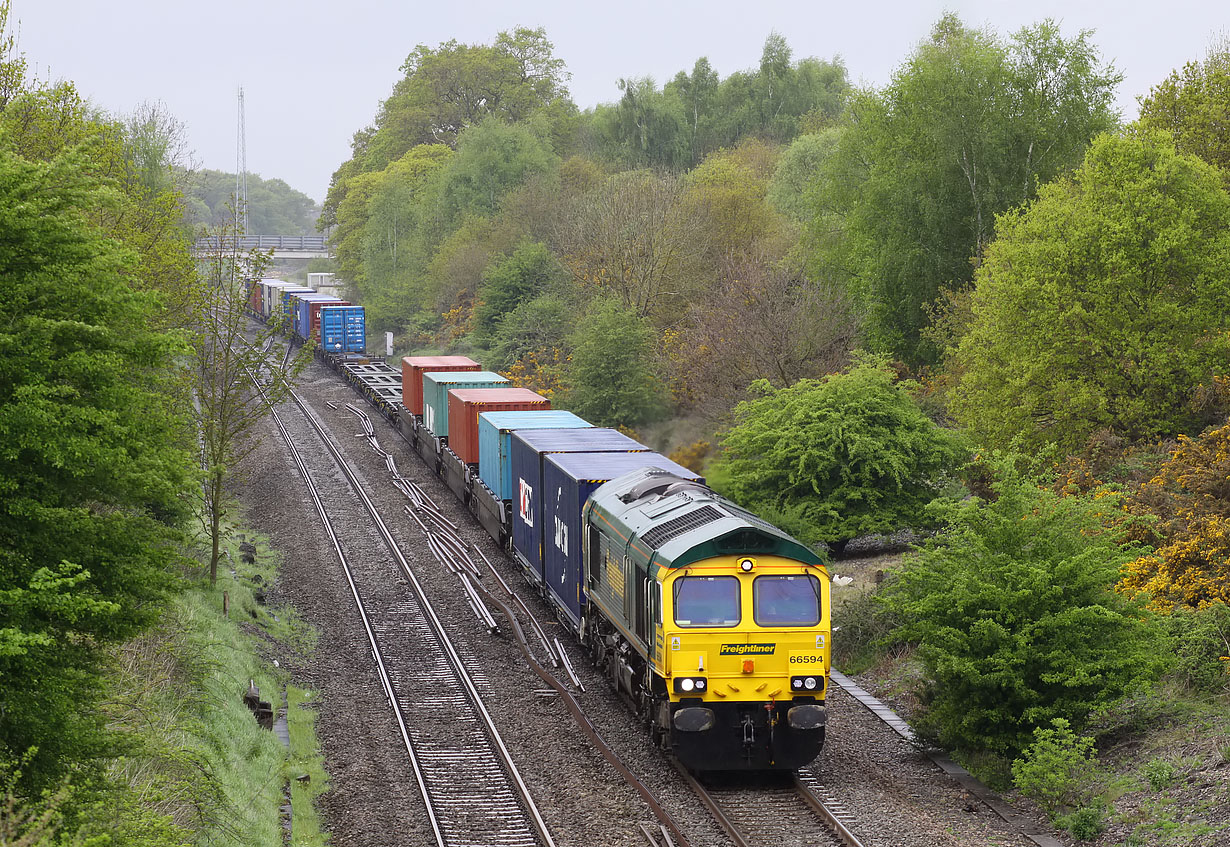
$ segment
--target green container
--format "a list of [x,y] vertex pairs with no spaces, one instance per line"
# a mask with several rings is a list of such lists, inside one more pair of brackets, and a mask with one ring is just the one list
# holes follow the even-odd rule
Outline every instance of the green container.
[[507,385],[509,380],[497,373],[484,371],[447,371],[423,373],[424,425],[433,436],[447,438],[448,430],[448,391],[457,388],[492,388]]

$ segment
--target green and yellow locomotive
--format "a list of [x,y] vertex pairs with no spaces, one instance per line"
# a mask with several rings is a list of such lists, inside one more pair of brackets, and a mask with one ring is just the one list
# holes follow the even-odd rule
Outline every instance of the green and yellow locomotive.
[[802,544],[701,485],[657,469],[646,468],[610,481],[592,493],[583,510],[585,603],[580,633],[598,663],[607,670],[617,690],[631,701],[657,741],[693,770],[793,769],[809,763],[822,749],[826,721],[825,700],[830,664],[830,578],[822,560]]

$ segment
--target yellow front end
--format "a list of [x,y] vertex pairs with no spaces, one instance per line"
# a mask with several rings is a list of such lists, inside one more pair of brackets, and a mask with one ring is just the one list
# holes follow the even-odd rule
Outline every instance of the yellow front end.
[[708,559],[675,571],[662,572],[662,625],[655,641],[655,666],[664,679],[670,697],[675,751],[686,764],[697,769],[798,767],[812,760],[823,742],[824,704],[831,660],[830,579],[825,569],[774,556],[732,556]]

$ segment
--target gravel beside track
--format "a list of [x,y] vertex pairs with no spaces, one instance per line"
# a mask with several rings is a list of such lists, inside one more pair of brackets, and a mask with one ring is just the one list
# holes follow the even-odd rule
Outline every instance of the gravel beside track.
[[[528,667],[511,637],[490,634],[468,606],[456,577],[434,560],[419,526],[402,511],[408,499],[394,487],[384,462],[361,437],[361,422],[344,408],[349,401],[367,410],[383,449],[395,455],[399,472],[422,487],[458,527],[460,538],[479,547],[553,637],[559,637],[587,691],[577,697],[599,733],[666,808],[694,846],[719,847],[729,842],[664,756],[652,748],[645,731],[554,619],[520,574],[440,481],[431,475],[396,431],[332,371],[314,362],[303,372],[297,392],[308,402],[363,481],[470,668],[490,684],[485,700],[558,845],[644,845],[640,824],[658,824],[638,795],[584,738],[560,701]],[[331,786],[320,802],[333,845],[432,845],[423,807],[339,564],[271,420],[262,423],[244,481],[234,486],[250,525],[266,534],[286,559],[268,596],[271,604],[290,604],[321,633],[318,646],[311,654],[271,643],[270,655],[291,672],[296,684],[320,691],[318,731],[322,739]],[[829,698],[829,730],[824,751],[809,771],[855,818],[850,827],[867,845],[912,847],[934,845],[1032,845],[851,698],[835,688]],[[371,538],[373,559],[386,560],[379,538]],[[405,590],[400,575],[390,573],[390,591]],[[279,409],[286,419],[301,414],[291,403]],[[325,484],[344,487],[340,473],[332,473]],[[490,577],[482,581],[497,596],[503,593]],[[555,674],[571,687],[562,668]]]

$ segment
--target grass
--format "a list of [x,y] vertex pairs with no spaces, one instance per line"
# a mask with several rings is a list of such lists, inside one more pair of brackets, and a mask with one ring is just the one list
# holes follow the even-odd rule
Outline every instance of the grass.
[[[128,754],[113,761],[110,772],[125,810],[112,813],[126,821],[109,829],[124,843],[154,847],[189,844],[264,847],[283,843],[282,807],[289,782],[293,819],[292,844],[314,847],[328,842],[313,802],[329,785],[315,732],[315,712],[307,706],[313,694],[293,687],[288,690],[291,748],[288,752],[273,733],[260,727],[242,699],[251,681],[259,687],[261,699],[278,704],[288,675],[261,657],[261,646],[269,640],[310,655],[318,636],[291,608],[266,608],[255,596],[274,580],[280,558],[265,539],[244,533],[257,547],[256,562],[243,563],[239,554],[240,533],[230,526],[216,587],[202,581],[170,600],[159,625],[115,651],[106,716],[110,725],[125,737]],[[229,600],[230,616],[222,616],[224,591]]]
[[291,844],[295,847],[313,847],[327,843],[327,835],[323,832],[319,815],[314,803],[315,798],[327,790],[328,778],[323,766],[323,757],[315,730],[316,713],[309,705],[312,699],[311,692],[291,686],[287,689],[288,710],[287,715],[290,751],[285,770],[289,781],[292,811],[292,825]]

